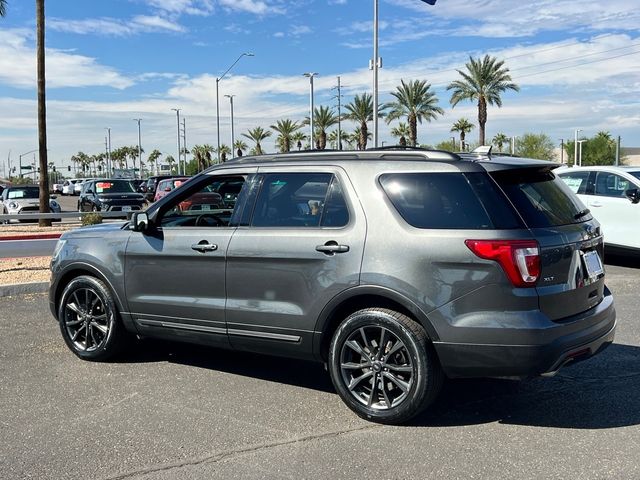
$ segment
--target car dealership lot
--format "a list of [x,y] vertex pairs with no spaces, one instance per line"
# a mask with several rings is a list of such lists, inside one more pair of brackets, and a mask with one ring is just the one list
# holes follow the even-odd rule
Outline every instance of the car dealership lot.
[[0,478],[364,478],[403,478],[432,476],[438,478],[639,478],[640,474],[640,326],[639,269],[608,265],[608,283],[616,296],[619,326],[615,344],[599,356],[561,371],[557,377],[519,383],[495,380],[449,382],[435,407],[406,427],[387,427],[363,422],[347,409],[335,393],[321,365],[159,342],[145,342],[119,363],[96,364],[82,362],[68,351],[48,310],[46,296],[0,298]]

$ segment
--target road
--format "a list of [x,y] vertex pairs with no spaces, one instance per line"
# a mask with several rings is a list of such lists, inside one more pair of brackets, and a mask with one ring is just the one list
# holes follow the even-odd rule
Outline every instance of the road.
[[321,365],[152,341],[141,342],[118,363],[86,363],[73,356],[63,343],[43,295],[0,299],[0,478],[79,479],[344,478],[521,478],[640,478],[640,297],[637,293],[640,270],[608,264],[608,284],[616,296],[619,325],[616,343],[594,359],[563,369],[557,377],[521,382],[491,380],[449,381],[435,407],[406,427],[379,426],[358,419],[340,401]]

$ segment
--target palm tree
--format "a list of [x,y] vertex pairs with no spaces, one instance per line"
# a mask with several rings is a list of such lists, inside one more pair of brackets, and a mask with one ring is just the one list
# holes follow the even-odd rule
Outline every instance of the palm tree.
[[406,116],[409,128],[409,138],[411,146],[417,146],[417,122],[422,123],[423,119],[428,122],[444,114],[444,110],[438,106],[438,100],[434,92],[430,91],[432,85],[423,80],[414,80],[407,83],[401,79],[401,85],[397,87],[395,92],[390,93],[396,100],[385,105],[385,107],[390,109],[386,118],[387,123]]
[[[357,146],[358,150],[365,150],[367,141],[372,138],[372,133],[366,131],[366,133],[362,131],[361,127],[357,127],[354,131],[350,136],[350,140],[353,145],[354,142]],[[363,142],[363,137],[365,138],[364,143]]]
[[508,136],[503,133],[497,133],[493,138],[492,143],[496,145],[498,148],[501,153],[502,153],[504,144],[508,144],[510,140]]
[[466,134],[470,132],[476,126],[471,123],[465,118],[462,118],[454,123],[450,131],[453,132],[459,132],[460,138],[460,147],[463,152],[465,149],[465,138]]
[[222,163],[226,162],[228,154],[230,156],[232,152],[230,147],[225,144],[221,144],[220,148],[219,149],[218,154],[220,157]]
[[306,141],[307,137],[302,131],[298,130],[292,135],[291,139],[294,144],[294,145],[298,150],[299,152],[302,148],[304,142]]
[[[336,149],[338,150],[340,149],[340,145],[338,143],[338,130],[332,130],[327,137],[327,140],[330,144],[332,149]],[[344,142],[348,142],[349,135],[343,130],[341,130],[341,141]]]
[[360,136],[357,142],[358,148],[360,150],[366,150],[367,142],[370,137],[367,124],[368,122],[373,120],[373,99],[371,94],[365,93],[364,94],[355,96],[353,101],[344,106],[348,113],[343,117],[359,124],[359,128],[355,130],[359,132]]
[[[45,15],[44,0],[36,0],[37,46],[37,86],[38,120],[39,154],[39,166],[40,170],[39,189],[39,211],[42,213],[50,213],[49,200],[49,183],[47,167],[48,162],[47,147],[46,106],[45,52]],[[39,221],[39,227],[51,226],[51,219],[41,219]],[[6,7],[6,0],[2,5],[2,13],[5,13]]]
[[276,124],[269,127],[279,134],[277,138],[277,143],[279,146],[282,153],[289,152],[291,148],[292,136],[296,131],[300,129],[301,125],[296,122],[289,119],[285,119],[281,120],[278,120]]
[[475,59],[471,56],[469,62],[465,65],[467,72],[457,70],[463,79],[454,81],[447,86],[447,90],[453,90],[450,101],[453,108],[462,100],[478,101],[479,145],[485,145],[485,129],[487,118],[487,105],[502,106],[501,94],[508,90],[519,91],[519,86],[512,82],[508,67],[504,67],[504,61],[499,61],[494,57],[486,55],[483,59]]
[[256,155],[260,155],[264,154],[260,143],[273,134],[270,130],[265,130],[261,127],[255,127],[254,129],[250,130],[246,133],[241,134],[245,137],[251,140],[255,143],[254,151]]
[[157,168],[154,168],[158,160],[162,154],[159,150],[155,149],[149,154],[148,158],[148,162],[151,166],[151,172],[156,172],[157,174]]
[[238,157],[242,157],[244,153],[244,151],[248,148],[246,143],[243,140],[239,139],[240,140],[236,140],[233,147],[236,152],[236,156]]
[[[314,109],[314,126],[315,132],[314,132],[316,147],[319,150],[323,150],[326,148],[327,140],[327,135],[326,130],[332,126],[338,123],[338,118],[329,107],[321,106]],[[302,124],[309,125],[309,117],[306,117]]]
[[170,168],[170,172],[173,173],[174,169],[174,165],[176,162],[176,161],[172,155],[168,155],[165,157],[165,161],[169,164]]
[[7,3],[6,0],[0,0],[0,17],[5,17],[6,15],[6,7]]
[[406,146],[407,144],[406,138],[410,136],[410,131],[408,126],[405,122],[400,122],[398,126],[393,128],[390,132],[391,136],[399,138],[398,144],[402,146]]

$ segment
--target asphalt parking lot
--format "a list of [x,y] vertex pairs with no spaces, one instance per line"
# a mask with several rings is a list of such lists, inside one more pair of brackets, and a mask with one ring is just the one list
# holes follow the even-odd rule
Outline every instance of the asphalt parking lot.
[[379,426],[360,420],[341,403],[321,365],[147,340],[117,363],[93,364],[76,359],[65,347],[43,295],[0,299],[0,478],[77,479],[344,478],[584,478],[640,478],[640,322],[639,269],[620,266],[625,260],[608,266],[608,284],[616,296],[619,326],[615,344],[597,357],[565,369],[554,378],[515,382],[500,380],[449,381],[435,407],[406,427]]

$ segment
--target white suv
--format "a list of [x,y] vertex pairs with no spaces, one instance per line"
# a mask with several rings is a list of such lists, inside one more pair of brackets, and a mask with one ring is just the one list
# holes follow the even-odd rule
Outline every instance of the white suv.
[[604,234],[605,246],[614,253],[627,253],[640,254],[640,167],[593,166],[589,167],[565,167],[555,171],[578,196],[589,209],[595,218],[601,223]]

